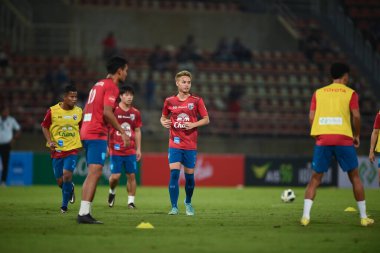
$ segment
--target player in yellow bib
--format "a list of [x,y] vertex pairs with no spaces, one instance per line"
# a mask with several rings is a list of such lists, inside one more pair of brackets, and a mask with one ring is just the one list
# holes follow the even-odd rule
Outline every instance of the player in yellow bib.
[[[375,152],[379,154],[380,152],[380,137],[379,133],[380,127],[380,111],[379,111],[376,116],[375,121],[373,126],[373,130],[371,136],[370,150],[369,154],[369,158],[372,163],[375,162]],[[379,185],[380,183],[380,159],[378,159],[378,167]]]
[[65,88],[63,101],[49,108],[41,124],[43,133],[47,142],[46,146],[51,149],[51,155],[54,173],[58,186],[62,188],[62,199],[61,212],[66,214],[67,210],[68,202],[74,203],[75,199],[74,190],[74,185],[72,182],[72,175],[76,165],[78,150],[82,145],[80,138],[79,131],[82,120],[82,109],[76,106],[77,98],[77,91],[75,87],[70,85]]
[[[333,81],[333,83],[319,89],[314,93],[311,104],[309,118],[311,125],[311,134],[316,140],[316,144],[314,150],[312,165],[313,173],[305,192],[303,215],[300,222],[302,226],[307,226],[310,221],[310,211],[316,194],[316,190],[321,182],[324,172],[328,171],[332,157],[335,157],[343,171],[347,172],[353,187],[354,195],[360,212],[361,226],[367,226],[373,224],[374,220],[367,217],[364,189],[359,175],[358,166],[358,162],[355,148],[359,147],[360,141],[360,116],[358,100],[358,96],[355,91],[346,86],[349,80],[349,68],[346,64],[340,63],[333,63],[330,70]],[[351,113],[353,117],[353,130],[351,123]]]

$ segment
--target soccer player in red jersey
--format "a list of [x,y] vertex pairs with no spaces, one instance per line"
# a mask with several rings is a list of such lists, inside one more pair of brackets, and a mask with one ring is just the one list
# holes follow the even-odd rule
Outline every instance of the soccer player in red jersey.
[[194,170],[196,162],[198,127],[209,124],[209,118],[208,113],[202,98],[191,94],[190,92],[192,77],[191,73],[187,71],[181,71],[175,75],[176,86],[178,87],[178,94],[165,99],[162,115],[160,120],[163,127],[170,129],[169,140],[169,147],[168,154],[170,173],[169,192],[172,208],[168,214],[171,215],[177,215],[179,211],[177,205],[179,193],[179,178],[181,166],[184,165],[185,179],[185,190],[186,194],[185,205],[187,215],[194,215],[194,210],[192,206],[191,201],[195,184],[194,177]]
[[309,118],[311,125],[311,130],[310,135],[316,139],[316,143],[314,150],[312,165],[312,175],[305,191],[303,215],[300,221],[301,225],[306,226],[310,223],[310,212],[316,195],[316,191],[321,182],[324,173],[328,171],[332,157],[334,156],[343,171],[347,173],[353,187],[354,196],[356,200],[360,215],[360,222],[362,226],[368,226],[373,224],[374,220],[367,217],[366,211],[365,192],[359,175],[357,154],[355,148],[359,147],[360,143],[360,113],[357,93],[352,89],[347,86],[349,79],[349,66],[343,63],[335,63],[331,65],[330,71],[333,83],[316,90],[312,98],[310,109]]
[[[372,163],[375,161],[375,152],[379,153],[380,151],[379,131],[380,127],[380,111],[379,111],[376,116],[371,137],[370,149],[369,158]],[[380,182],[380,158],[378,161],[378,168],[379,184]]]
[[110,186],[108,200],[109,207],[113,207],[115,200],[115,190],[120,178],[122,169],[125,169],[127,178],[128,208],[132,209],[136,208],[134,203],[136,191],[136,181],[137,163],[141,158],[141,128],[142,124],[140,111],[132,106],[134,95],[134,91],[132,87],[128,86],[124,86],[120,88],[120,102],[114,111],[114,113],[119,123],[129,137],[130,139],[130,144],[127,148],[123,146],[123,141],[121,138],[120,132],[112,128],[109,135],[109,141],[108,146],[110,154],[110,161],[111,175],[109,178],[109,184]]
[[129,138],[118,122],[112,110],[116,107],[116,101],[119,94],[118,83],[125,81],[128,71],[128,65],[126,59],[119,57],[112,57],[107,64],[107,69],[108,73],[107,78],[99,81],[94,85],[89,94],[88,100],[83,112],[83,122],[80,133],[82,142],[86,152],[86,160],[88,168],[88,174],[83,184],[82,195],[82,199],[79,212],[77,219],[78,223],[97,224],[103,223],[98,221],[91,216],[91,205],[95,194],[97,183],[102,173],[107,151],[108,124],[120,132],[124,147],[129,145]]

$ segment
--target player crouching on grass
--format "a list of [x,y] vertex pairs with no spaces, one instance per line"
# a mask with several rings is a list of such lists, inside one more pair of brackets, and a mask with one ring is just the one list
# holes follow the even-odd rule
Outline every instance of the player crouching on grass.
[[109,187],[110,185],[108,200],[109,207],[113,207],[115,200],[115,190],[120,178],[122,169],[125,169],[127,178],[128,208],[132,209],[136,208],[135,204],[137,161],[141,160],[141,128],[142,124],[140,111],[132,106],[134,95],[134,91],[132,87],[128,86],[124,86],[120,88],[120,96],[119,94],[120,101],[114,112],[116,119],[130,139],[130,146],[125,147],[119,131],[113,128],[110,129],[108,146],[110,154],[110,161],[111,175],[109,178]]
[[58,185],[62,190],[62,201],[61,212],[66,213],[68,209],[68,202],[75,203],[74,185],[72,182],[72,178],[73,172],[76,166],[78,150],[82,145],[79,133],[82,117],[82,109],[76,106],[77,98],[77,91],[75,87],[70,85],[65,88],[63,101],[49,108],[41,124],[43,133],[47,142],[46,146],[51,149],[51,155],[54,174]]
[[187,71],[182,71],[176,74],[175,79],[176,85],[178,89],[178,94],[166,98],[164,104],[160,121],[163,127],[170,129],[169,136],[169,152],[168,156],[170,172],[169,193],[172,207],[168,215],[176,215],[179,213],[177,204],[179,195],[179,178],[181,166],[184,165],[185,179],[185,187],[186,197],[184,202],[186,210],[186,214],[191,216],[195,214],[191,202],[192,197],[195,185],[194,176],[194,171],[196,162],[198,127],[209,124],[209,118],[208,113],[202,98],[191,94],[190,92],[192,77],[191,73]]

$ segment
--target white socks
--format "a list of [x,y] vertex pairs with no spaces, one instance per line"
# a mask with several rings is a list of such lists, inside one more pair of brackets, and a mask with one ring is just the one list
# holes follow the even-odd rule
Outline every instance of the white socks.
[[112,189],[110,187],[109,192],[111,194],[115,194],[116,192],[116,188]]
[[366,205],[365,200],[361,201],[357,201],[357,205],[360,213],[360,218],[367,218],[366,209]]
[[87,201],[83,201],[82,199],[79,212],[80,217],[81,216],[86,215],[90,213],[91,211],[91,202]]
[[310,212],[313,202],[313,200],[309,199],[304,199],[304,203],[303,216],[305,218],[310,219]]
[[128,196],[128,204],[133,203],[134,203],[135,196]]

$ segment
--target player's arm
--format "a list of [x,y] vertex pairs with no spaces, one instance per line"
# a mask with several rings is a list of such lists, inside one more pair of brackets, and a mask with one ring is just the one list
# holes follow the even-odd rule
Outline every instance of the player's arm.
[[312,125],[314,120],[315,114],[315,110],[311,111],[313,110],[310,110],[309,115],[309,121],[310,125]]
[[46,128],[42,126],[42,131],[45,138],[48,144],[48,145],[53,152],[57,146],[57,144],[51,140],[51,137],[49,129]]
[[316,100],[316,93],[314,92],[311,100],[309,112],[309,121],[311,127],[312,125],[314,120],[317,103]]
[[169,117],[169,116],[162,115],[160,119],[161,125],[164,127],[169,129],[171,125],[171,121]]
[[135,135],[136,151],[136,158],[138,162],[140,160],[142,155],[141,148],[141,141],[142,137],[141,128],[135,128]]
[[355,92],[354,92],[351,97],[350,102],[350,110],[352,114],[353,118],[353,137],[354,145],[356,148],[360,146],[360,137],[361,117],[359,107],[359,98],[357,93]]
[[51,114],[51,110],[49,109],[46,114],[42,123],[41,124],[43,134],[46,140],[49,147],[53,152],[57,146],[57,144],[56,143],[52,141],[51,136],[49,129],[52,123]]
[[379,129],[373,129],[371,136],[370,149],[369,156],[369,160],[372,162],[376,161],[375,160],[375,153],[374,155],[375,148],[378,138],[379,133]]
[[21,128],[17,122],[15,121],[14,133],[14,137],[12,138],[17,139],[20,137],[21,133]]
[[162,111],[162,115],[160,119],[160,122],[162,126],[168,129],[170,129],[171,125],[171,122],[170,117],[171,113],[169,109],[168,100],[167,98],[164,103],[164,105]]
[[209,124],[210,121],[208,116],[204,116],[202,119],[196,122],[185,122],[185,129],[188,130],[198,127],[203,126]]
[[125,146],[129,146],[129,138],[118,122],[113,112],[112,107],[113,106],[104,105],[104,109],[103,114],[104,118],[106,121],[108,123],[117,130],[121,133],[121,138],[123,139],[124,145]]
[[360,132],[361,118],[359,109],[354,109],[350,112],[352,112],[353,118],[353,133],[354,145],[355,147],[359,147],[360,143]]

